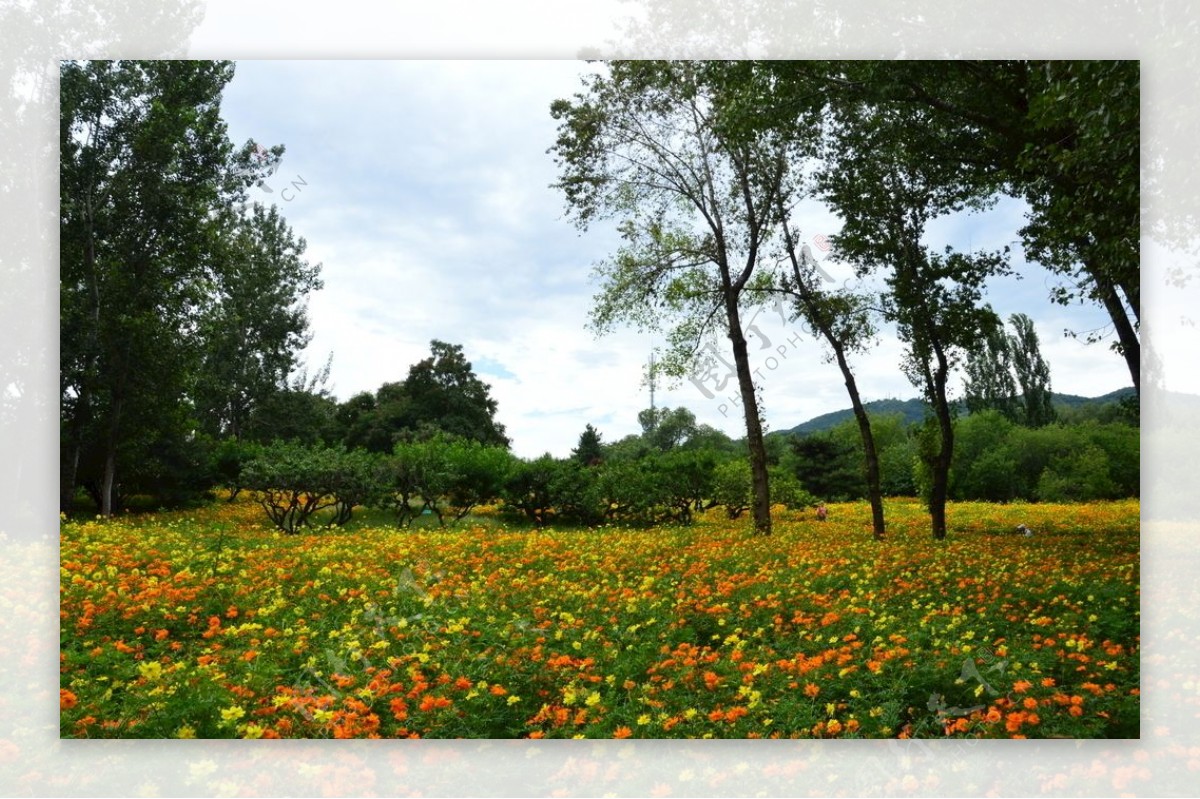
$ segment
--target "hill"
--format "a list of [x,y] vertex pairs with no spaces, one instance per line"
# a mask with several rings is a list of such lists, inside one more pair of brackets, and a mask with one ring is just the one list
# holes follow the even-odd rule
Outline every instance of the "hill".
[[[876,415],[901,413],[906,423],[919,422],[925,417],[926,405],[919,397],[905,400],[891,399],[875,400],[864,404],[869,414]],[[1076,409],[1091,405],[1103,405],[1116,402],[1135,393],[1133,387],[1127,387],[1096,397],[1086,397],[1075,395],[1054,393],[1051,398],[1056,407],[1062,409]],[[853,409],[847,408],[817,416],[790,429],[777,431],[773,434],[783,435],[809,434],[828,430],[853,417]],[[961,403],[956,403],[959,410],[963,411]]]

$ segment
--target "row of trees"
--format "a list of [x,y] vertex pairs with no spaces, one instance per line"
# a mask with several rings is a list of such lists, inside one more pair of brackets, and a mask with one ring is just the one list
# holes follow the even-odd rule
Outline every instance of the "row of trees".
[[69,511],[80,486],[91,492],[101,513],[111,514],[127,494],[148,489],[164,495],[186,490],[208,461],[202,438],[247,435],[257,416],[286,391],[297,369],[297,354],[308,341],[305,297],[321,287],[319,267],[304,260],[305,246],[274,208],[247,206],[248,190],[277,166],[284,147],[264,148],[252,141],[235,148],[220,114],[221,93],[235,71],[228,61],[66,61],[61,64],[60,170],[61,248],[60,295],[61,506]]
[[305,239],[297,237],[276,208],[248,203],[250,188],[278,169],[284,146],[264,147],[251,140],[235,148],[220,113],[221,94],[235,72],[231,61],[70,61],[61,63],[61,221],[60,506],[69,512],[79,491],[87,491],[101,514],[109,515],[137,494],[151,494],[163,503],[179,502],[204,491],[238,462],[240,445],[285,440],[390,452],[397,441],[440,432],[507,448],[504,427],[495,420],[496,404],[457,346],[434,340],[429,357],[412,366],[406,378],[338,404],[326,388],[330,363],[310,376],[298,357],[310,339],[305,300],[322,286],[319,266],[304,259]]
[[[1008,252],[935,252],[922,241],[931,220],[964,210],[984,208],[1003,195],[1022,198],[1029,206],[1029,223],[1019,233],[1026,255],[1063,275],[1051,298],[1063,303],[1086,298],[1107,309],[1136,389],[1138,385],[1138,67],[1136,62],[659,62],[609,62],[606,70],[585,77],[582,92],[551,105],[560,133],[552,149],[568,211],[582,229],[601,219],[616,219],[624,244],[597,268],[602,287],[591,321],[601,333],[623,323],[665,329],[668,350],[658,362],[666,373],[681,375],[695,368],[707,335],[728,337],[744,414],[755,498],[752,509],[757,532],[770,533],[769,474],[762,426],[742,321],[749,305],[781,295],[826,345],[843,374],[858,425],[876,538],[884,534],[878,455],[850,359],[872,340],[878,319],[893,326],[906,348],[903,370],[931,407],[931,434],[921,452],[931,480],[928,495],[934,537],[943,538],[954,451],[954,412],[950,397],[952,373],[1002,325],[983,297],[986,280],[1009,271]],[[882,293],[824,286],[790,219],[796,204],[809,197],[825,201],[845,223],[832,239],[835,259],[855,265],[859,277],[885,286]]]
[[[229,440],[222,450],[221,477],[234,497],[249,488],[277,527],[290,533],[315,523],[345,524],[357,505],[387,510],[401,527],[428,513],[441,524],[459,520],[481,505],[499,503],[507,514],[539,526],[550,523],[575,525],[689,523],[697,512],[720,506],[734,519],[753,507],[753,482],[744,445],[701,423],[685,408],[649,409],[638,415],[643,431],[610,443],[589,423],[569,456],[520,459],[501,446],[421,426],[414,434],[403,430],[389,450],[296,440],[265,445]],[[955,456],[946,491],[953,500],[1014,501],[1082,501],[1139,495],[1139,435],[1124,409],[1116,404],[1038,427],[1013,423],[998,410],[986,409],[957,420]],[[825,500],[845,501],[863,498],[867,491],[856,420],[850,419],[827,431],[803,436],[768,436],[765,446],[773,504],[802,509]],[[933,482],[922,449],[936,433],[931,422],[907,424],[901,414],[885,414],[871,419],[878,450],[880,491],[886,496],[928,496]]]
[[[549,522],[583,525],[691,522],[695,512],[723,505],[730,518],[738,518],[749,506],[752,498],[750,472],[744,458],[722,456],[713,450],[681,447],[666,451],[650,447],[635,456],[591,457],[584,439],[570,458],[555,458],[548,454],[532,460],[519,459],[504,448],[439,433],[427,439],[397,443],[389,453],[297,442],[276,442],[270,445],[243,444],[225,474],[232,498],[249,489],[277,528],[292,534],[320,519],[329,526],[350,522],[355,507],[367,506],[392,512],[397,524],[405,526],[424,514],[434,515],[440,524],[460,520],[480,505],[501,501],[509,512],[541,527]],[[780,470],[773,483],[772,501],[797,509],[817,502],[794,478]]]

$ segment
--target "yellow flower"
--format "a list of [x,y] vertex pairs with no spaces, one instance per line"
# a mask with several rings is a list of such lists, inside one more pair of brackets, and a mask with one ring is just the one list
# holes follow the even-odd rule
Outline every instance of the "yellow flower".
[[245,715],[245,710],[239,706],[235,705],[220,711],[222,718],[225,722],[233,722],[238,720]]
[[601,698],[599,692],[593,691],[588,696],[585,701],[585,704],[589,707],[593,707],[601,702]]
[[163,669],[161,663],[154,661],[141,663],[137,668],[142,677],[149,681],[156,681],[162,677]]
[[196,732],[194,728],[189,725],[182,726],[175,732],[174,737],[178,739],[192,739],[196,738]]

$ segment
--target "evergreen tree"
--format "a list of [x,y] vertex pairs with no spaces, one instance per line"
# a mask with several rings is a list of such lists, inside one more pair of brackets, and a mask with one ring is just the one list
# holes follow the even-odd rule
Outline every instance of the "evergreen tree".
[[581,434],[577,446],[572,452],[572,457],[581,464],[587,466],[599,465],[603,460],[603,447],[600,434],[589,422]]

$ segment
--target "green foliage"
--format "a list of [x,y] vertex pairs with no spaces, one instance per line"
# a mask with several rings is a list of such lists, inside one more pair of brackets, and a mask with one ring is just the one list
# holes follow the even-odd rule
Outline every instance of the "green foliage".
[[231,438],[221,440],[214,445],[212,452],[212,471],[219,485],[230,491],[229,501],[234,501],[244,486],[242,472],[248,462],[260,456],[263,447],[257,443]]
[[311,265],[302,258],[307,245],[302,237],[297,239],[276,208],[253,204],[248,216],[229,214],[219,235],[216,296],[200,317],[199,332],[203,340],[203,360],[196,387],[196,409],[202,427],[213,436],[243,437],[253,413],[263,401],[287,387],[287,379],[298,369],[298,353],[309,341],[305,299],[311,292],[321,289],[320,265]]
[[524,514],[527,519],[540,527],[546,524],[554,505],[554,497],[552,484],[557,474],[557,463],[549,453],[531,461],[519,460],[515,462],[506,479],[502,492],[502,497],[507,507],[512,508]]
[[771,494],[772,504],[782,505],[790,510],[800,510],[818,505],[821,501],[805,489],[797,478],[782,467],[773,467],[771,471]]
[[1032,320],[1024,314],[1013,314],[1009,319],[1014,331],[1009,340],[1012,364],[1020,390],[1021,406],[1020,421],[1027,426],[1038,427],[1054,421],[1056,415],[1052,402],[1049,365],[1045,362],[1040,353],[1038,338]]
[[983,332],[976,344],[968,351],[965,366],[964,402],[969,413],[977,413],[987,410],[997,411],[1006,418],[1014,420],[1018,417],[1016,382],[1012,373],[1013,354],[1010,340],[1001,326],[997,325]]
[[587,467],[572,459],[554,460],[551,479],[548,488],[550,502],[554,512],[554,519],[563,524],[596,525],[602,520],[603,514],[596,470]]
[[597,491],[604,518],[610,522],[624,520],[645,523],[654,517],[659,491],[656,475],[645,467],[644,462],[629,460],[608,460],[599,472],[597,480]]
[[572,457],[582,464],[588,466],[596,466],[604,461],[604,446],[601,439],[601,434],[589,423],[581,434],[577,446],[572,452]]
[[110,514],[130,491],[150,491],[166,502],[195,493],[210,458],[204,442],[227,435],[241,437],[254,410],[281,389],[307,336],[302,298],[319,287],[318,269],[302,260],[304,241],[296,239],[275,210],[243,210],[247,187],[278,162],[283,146],[264,150],[251,141],[235,150],[220,115],[221,94],[235,70],[231,61],[66,61],[61,64],[60,165],[61,267],[60,271],[61,489],[64,510],[80,484],[96,494],[101,513]]
[[453,522],[463,519],[477,506],[491,502],[500,496],[512,469],[514,458],[505,448],[484,445],[476,441],[437,435],[427,439],[398,442],[389,456],[374,456],[363,450],[354,450],[355,455],[369,465],[374,476],[370,496],[363,501],[395,514],[397,525],[406,526],[426,512],[436,516],[439,525],[445,525],[447,515]]
[[446,466],[449,473],[448,483],[445,490],[445,498],[449,511],[455,520],[460,520],[477,506],[489,503],[500,496],[515,457],[506,449],[498,446],[489,446],[475,440],[451,439],[443,442],[431,442],[430,446],[442,443],[445,449]]
[[425,422],[450,435],[507,448],[509,443],[504,426],[494,419],[498,405],[490,395],[490,386],[479,380],[463,353],[462,347],[434,339],[431,343],[431,355],[411,367],[404,383],[404,393],[408,403],[408,424],[415,429]]
[[307,446],[294,442],[276,442],[266,447],[242,468],[242,480],[245,488],[255,492],[256,498],[273,524],[285,533],[294,534],[304,527],[311,527],[317,511],[332,510],[326,525],[343,525],[350,520],[353,508],[368,501],[378,495],[378,471],[373,459],[365,452],[321,445]]
[[650,446],[664,452],[669,451],[676,447],[683,446],[697,434],[698,427],[695,415],[687,408],[679,407],[674,409],[666,408],[646,409],[638,413],[638,421],[642,428],[642,438]]
[[1039,500],[1054,502],[1085,501],[1115,496],[1116,487],[1109,475],[1108,462],[1105,452],[1095,445],[1089,445],[1068,455],[1054,458],[1037,482],[1036,495]]
[[1139,496],[1139,433],[1137,428],[1119,423],[1101,424],[1093,422],[1077,425],[1051,424],[1035,429],[1013,425],[994,411],[967,416],[957,422],[955,463],[951,474],[951,495],[959,500],[978,499],[993,501],[1083,501]]
[[829,433],[790,438],[789,442],[791,451],[788,463],[791,472],[805,490],[829,501],[840,501],[863,496],[865,486],[862,475],[861,444],[847,437],[847,433],[857,438],[857,426],[853,418]]
[[702,509],[712,493],[716,460],[712,453],[698,450],[681,450],[677,449],[651,458],[643,467],[650,474],[651,482],[655,489],[651,496],[664,507],[666,517],[682,523],[691,523],[694,510]]
[[[609,61],[604,72],[585,76],[583,92],[551,104],[551,116],[559,123],[556,143],[551,149],[560,171],[555,187],[563,191],[569,215],[584,229],[597,219],[615,219],[622,243],[596,270],[601,286],[591,315],[593,329],[604,333],[623,323],[665,332],[667,345],[660,364],[660,372],[679,378],[697,366],[698,353],[710,335],[728,334],[741,395],[754,478],[756,532],[770,533],[769,495],[762,432],[740,314],[746,290],[775,230],[781,207],[795,200],[802,165],[816,142],[809,128],[797,126],[771,131],[753,123],[755,90],[747,91],[759,66],[750,62]],[[647,431],[656,429],[658,420],[648,420]]]
[[728,518],[736,519],[750,507],[752,484],[749,464],[744,460],[739,459],[722,463],[715,468],[713,479],[713,499],[716,504],[725,507]]
[[398,441],[429,437],[440,434],[505,448],[510,444],[503,427],[495,418],[499,404],[490,395],[490,386],[478,379],[460,347],[433,339],[429,357],[411,366],[405,381],[385,383],[373,394],[362,392],[338,406],[335,413],[337,434],[348,447],[363,447],[373,452],[388,453]]

